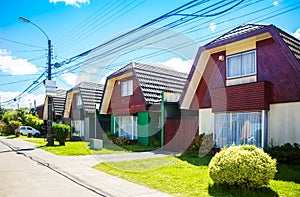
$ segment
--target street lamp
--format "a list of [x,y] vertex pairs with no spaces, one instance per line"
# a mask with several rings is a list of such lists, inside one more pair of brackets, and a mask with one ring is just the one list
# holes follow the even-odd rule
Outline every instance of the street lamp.
[[[47,139],[48,145],[54,146],[54,141],[52,133],[52,123],[53,119],[52,108],[52,102],[53,104],[52,97],[50,96],[48,96],[48,108],[47,133]],[[46,37],[48,42],[48,74],[47,79],[50,80],[51,80],[51,41],[48,36],[43,29],[42,29],[37,25],[29,20],[23,17],[19,17],[19,21],[20,20],[24,22],[29,23],[33,25],[39,29]]]

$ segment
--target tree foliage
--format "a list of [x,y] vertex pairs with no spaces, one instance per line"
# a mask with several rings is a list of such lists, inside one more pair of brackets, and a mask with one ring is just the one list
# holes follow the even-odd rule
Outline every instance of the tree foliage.
[[36,129],[39,130],[40,130],[44,122],[42,121],[44,120],[40,120],[38,116],[31,113],[29,111],[27,108],[20,108],[22,109],[12,110],[6,110],[6,111],[2,116],[2,121],[8,125],[9,125],[10,121],[17,121],[21,122],[22,125],[31,126]]
[[258,188],[269,183],[275,176],[276,170],[276,160],[271,158],[270,156],[261,149],[257,148],[252,145],[245,145],[241,146],[233,146],[224,149],[213,157],[209,165],[209,175],[215,183],[220,184],[224,184],[232,186],[240,186],[252,188]]
[[69,125],[61,124],[55,124],[52,126],[54,135],[56,140],[58,141],[60,145],[65,145],[65,142],[67,138],[70,134],[70,127]]

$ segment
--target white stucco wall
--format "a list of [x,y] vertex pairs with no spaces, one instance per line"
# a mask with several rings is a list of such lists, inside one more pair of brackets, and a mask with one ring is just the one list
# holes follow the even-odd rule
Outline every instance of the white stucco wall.
[[290,144],[296,143],[300,144],[300,102],[292,102],[294,103],[274,104],[270,105],[269,118],[269,132],[268,141],[269,145],[281,145],[287,143],[292,143]]
[[214,115],[211,108],[207,108],[209,109],[199,109],[199,134],[203,133],[208,134],[212,134],[214,129]]

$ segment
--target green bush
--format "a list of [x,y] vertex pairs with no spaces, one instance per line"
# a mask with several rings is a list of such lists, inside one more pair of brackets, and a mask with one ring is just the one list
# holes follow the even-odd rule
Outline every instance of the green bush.
[[6,134],[5,131],[6,133],[6,128],[7,126],[4,122],[0,121],[0,135],[5,135]]
[[277,163],[292,164],[300,164],[300,145],[296,143],[293,145],[289,144],[291,143],[287,143],[281,146],[274,146],[266,149],[266,151],[271,157],[276,159],[279,162]]
[[243,145],[241,146],[232,146],[228,148],[223,149],[213,157],[208,167],[209,175],[213,181],[217,184],[223,184],[233,186],[239,186],[253,188],[258,188],[264,185],[268,185],[270,180],[274,179],[276,172],[276,160],[271,158],[270,156],[261,149],[257,148],[252,145]]
[[65,142],[67,138],[70,134],[70,127],[69,125],[61,124],[55,124],[52,126],[54,135],[56,140],[58,141],[60,145],[65,145]]
[[154,138],[150,140],[149,145],[151,147],[161,147],[161,140],[156,138]]
[[124,145],[129,145],[130,144],[130,140],[126,137],[124,136],[120,136],[122,137],[116,138],[117,139],[113,140],[114,144],[121,146]]
[[203,133],[194,137],[190,146],[190,150],[193,152],[198,153],[199,150],[203,141],[203,137],[206,135]]

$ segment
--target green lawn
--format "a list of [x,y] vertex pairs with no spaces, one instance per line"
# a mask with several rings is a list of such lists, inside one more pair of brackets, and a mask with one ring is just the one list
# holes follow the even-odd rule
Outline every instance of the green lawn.
[[104,148],[100,150],[93,150],[89,148],[89,142],[77,141],[66,141],[66,142],[65,146],[59,146],[59,143],[55,141],[55,142],[54,146],[46,146],[47,142],[44,138],[29,138],[25,140],[31,142],[32,142],[38,145],[37,148],[40,148],[46,151],[48,151],[61,156],[73,156],[82,155],[103,154],[112,154],[119,153],[132,152],[136,152],[154,150],[154,148],[152,147],[146,147],[138,145],[133,145],[119,146],[113,145],[115,144],[104,145]]
[[94,168],[130,181],[143,185],[177,196],[300,196],[300,166],[293,166],[279,165],[277,174],[275,180],[271,181],[270,185],[259,189],[253,190],[244,188],[230,187],[222,185],[215,185],[209,177],[208,174],[208,166],[210,159],[208,156],[201,158],[193,154],[184,154],[178,157],[170,156],[162,158],[138,160],[122,162],[108,162],[97,164]]

